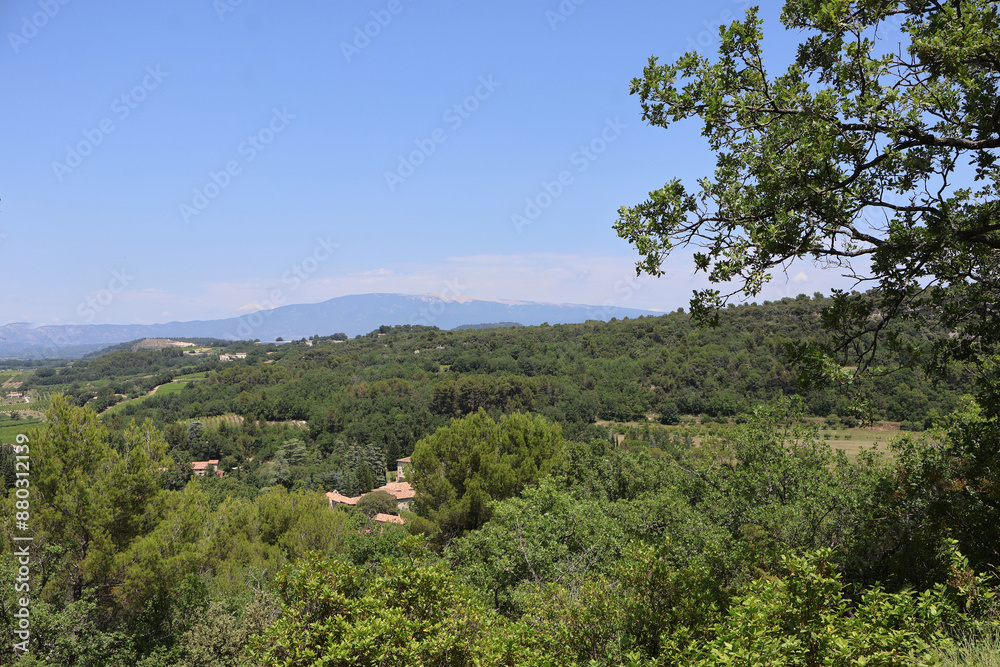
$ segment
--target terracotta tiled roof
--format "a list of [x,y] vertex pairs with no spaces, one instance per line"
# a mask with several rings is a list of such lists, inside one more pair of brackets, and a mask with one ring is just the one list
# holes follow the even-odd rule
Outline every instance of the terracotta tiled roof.
[[[383,491],[387,492],[391,495],[399,502],[410,502],[415,496],[415,491],[409,483],[405,482],[394,482],[375,489],[371,492],[378,491]],[[337,492],[327,492],[326,496],[333,504],[345,504],[355,506],[362,496],[350,497],[345,496]]]
[[405,482],[395,482],[387,484],[374,490],[377,491],[386,491],[395,497],[399,501],[407,501],[412,500],[415,496],[415,491],[409,483]]
[[374,516],[374,521],[381,523],[405,524],[406,522],[404,518],[397,516],[383,513],[379,513]]
[[360,497],[348,497],[343,495],[338,492],[327,492],[326,496],[331,503],[336,504],[356,505]]

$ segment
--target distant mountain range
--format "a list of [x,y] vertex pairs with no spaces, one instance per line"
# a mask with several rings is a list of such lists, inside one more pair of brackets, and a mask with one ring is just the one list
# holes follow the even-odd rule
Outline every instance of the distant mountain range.
[[105,347],[138,339],[174,337],[272,341],[279,337],[288,340],[342,332],[350,336],[367,333],[383,325],[425,325],[447,330],[462,326],[501,322],[525,325],[569,323],[662,314],[657,312],[611,306],[596,306],[482,299],[462,296],[452,297],[433,295],[365,294],[340,297],[314,304],[295,304],[257,312],[234,318],[145,325],[51,325],[36,327],[26,323],[13,323],[0,327],[0,358],[75,358]]

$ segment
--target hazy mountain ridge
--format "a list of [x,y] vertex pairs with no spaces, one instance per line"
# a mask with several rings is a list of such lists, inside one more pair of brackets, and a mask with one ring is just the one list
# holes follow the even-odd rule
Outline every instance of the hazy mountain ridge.
[[367,333],[383,325],[422,325],[450,329],[460,326],[496,322],[516,322],[528,326],[546,323],[554,324],[662,314],[638,309],[570,304],[554,304],[432,295],[376,294],[341,296],[317,304],[294,304],[232,318],[139,325],[48,325],[37,327],[21,322],[0,326],[0,357],[75,357],[108,346],[143,338],[192,337],[232,340],[250,339],[273,340],[281,336],[286,340],[342,332],[350,336]]

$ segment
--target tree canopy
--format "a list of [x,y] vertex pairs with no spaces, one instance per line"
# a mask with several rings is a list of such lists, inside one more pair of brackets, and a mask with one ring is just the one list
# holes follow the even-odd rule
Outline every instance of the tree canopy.
[[691,51],[668,65],[651,57],[642,77],[632,80],[631,92],[639,96],[644,121],[665,128],[683,119],[698,118],[716,160],[715,174],[699,180],[696,191],[677,177],[651,193],[647,201],[620,209],[615,231],[634,245],[640,256],[636,271],[661,276],[665,257],[679,247],[694,246],[696,267],[717,286],[694,293],[692,314],[709,321],[731,297],[757,295],[773,273],[800,258],[838,267],[857,280],[864,294],[839,292],[825,324],[844,334],[835,350],[860,352],[864,371],[881,343],[894,341],[885,328],[894,319],[932,317],[954,334],[933,346],[932,360],[984,360],[1000,340],[1000,234],[997,151],[1000,146],[1000,20],[997,3],[986,0],[928,1],[787,0],[780,18],[785,28],[804,33],[793,62],[777,76],[765,68],[762,25],[755,8],[721,31],[718,58],[710,59]]
[[482,525],[491,517],[490,502],[515,496],[549,472],[563,445],[561,427],[542,417],[517,413],[495,420],[482,409],[475,413],[453,422],[418,442],[412,456],[413,484],[418,493],[417,511],[438,523],[446,540]]

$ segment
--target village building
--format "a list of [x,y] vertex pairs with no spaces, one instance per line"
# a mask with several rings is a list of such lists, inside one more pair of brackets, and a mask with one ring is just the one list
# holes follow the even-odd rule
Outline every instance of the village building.
[[415,491],[409,483],[404,481],[389,483],[373,491],[385,491],[392,495],[396,499],[398,509],[408,509],[410,504],[415,496]]
[[195,476],[203,477],[211,469],[216,475],[220,477],[224,476],[224,472],[219,470],[219,459],[212,459],[214,460],[200,461],[191,462],[191,467]]
[[406,523],[405,519],[399,516],[382,513],[378,513],[373,518],[374,521],[382,524],[397,524],[402,525]]
[[336,491],[332,492],[328,492],[325,494],[330,504],[331,508],[339,504],[342,504],[350,506],[356,506],[360,496],[356,497],[348,497],[343,495]]
[[[396,500],[398,509],[403,510],[408,509],[410,504],[415,496],[415,491],[409,483],[405,482],[393,482],[372,490],[372,492],[379,491],[384,491],[393,496]],[[336,491],[332,492],[327,492],[326,495],[330,503],[331,508],[341,504],[355,507],[362,496],[350,497],[344,495]]]

